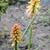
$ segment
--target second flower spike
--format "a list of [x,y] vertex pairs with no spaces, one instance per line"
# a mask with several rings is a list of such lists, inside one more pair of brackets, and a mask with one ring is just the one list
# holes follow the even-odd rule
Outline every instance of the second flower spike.
[[40,7],[40,0],[31,0],[27,3],[30,4],[25,8],[27,8],[26,13],[28,17],[35,16],[37,14],[38,10]]

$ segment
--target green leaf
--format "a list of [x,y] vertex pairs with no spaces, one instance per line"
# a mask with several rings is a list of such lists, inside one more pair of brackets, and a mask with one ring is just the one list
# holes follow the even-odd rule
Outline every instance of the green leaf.
[[0,6],[4,6],[8,5],[8,3],[0,3]]

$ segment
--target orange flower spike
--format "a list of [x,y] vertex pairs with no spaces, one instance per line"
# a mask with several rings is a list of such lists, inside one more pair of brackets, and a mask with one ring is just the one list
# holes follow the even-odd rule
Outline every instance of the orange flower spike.
[[20,42],[22,37],[21,32],[21,27],[19,23],[15,24],[14,24],[12,28],[11,32],[10,36],[11,34],[11,38],[13,42],[14,44],[16,40],[17,44],[18,43]]

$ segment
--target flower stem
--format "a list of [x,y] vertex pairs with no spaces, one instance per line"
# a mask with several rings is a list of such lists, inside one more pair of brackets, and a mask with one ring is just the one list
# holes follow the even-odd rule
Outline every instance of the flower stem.
[[17,48],[17,42],[15,42],[15,50],[19,50]]
[[28,46],[28,50],[30,50],[31,45],[32,41],[32,24],[29,29],[30,36],[29,39]]
[[28,29],[29,29],[36,17],[35,15],[35,18],[33,16],[32,19],[28,25],[28,26],[24,32],[22,39],[27,33]]

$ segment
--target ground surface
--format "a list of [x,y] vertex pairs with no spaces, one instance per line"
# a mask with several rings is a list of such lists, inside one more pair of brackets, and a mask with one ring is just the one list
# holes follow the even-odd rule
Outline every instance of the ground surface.
[[[38,16],[37,15],[35,21],[34,21],[34,26],[33,26],[34,31],[33,31],[33,35],[32,35],[32,47],[31,47],[31,50],[35,50],[36,49],[36,50],[50,50],[50,13],[48,13],[48,10],[50,8],[50,5],[49,4],[50,4],[50,1],[48,0],[49,2],[46,1],[46,0],[41,0],[41,6],[42,7],[39,13],[38,13]],[[22,26],[22,30],[24,32],[24,30],[26,29],[27,26],[28,26],[28,23],[30,22],[30,20],[26,18],[25,10],[27,9],[25,8],[26,7],[26,4],[20,5],[20,6],[19,5],[11,6],[7,9],[6,14],[4,14],[1,16],[1,21],[0,21],[0,34],[2,34],[2,35],[0,35],[0,50],[12,50],[13,48],[11,47],[11,45],[10,45],[11,43],[9,42],[9,34],[10,34],[11,28],[13,24],[16,23],[17,21],[20,22]],[[25,36],[26,41],[28,40],[28,34]],[[23,49],[20,48],[19,50],[27,50],[23,48]],[[46,17],[46,19],[44,19],[45,21],[43,21],[43,17]],[[25,46],[25,44],[24,45]],[[19,4],[19,3],[18,3]],[[42,19],[41,18],[42,18]],[[48,21],[49,20],[49,21]],[[49,22],[49,23],[48,22]],[[26,38],[27,38],[27,39]],[[26,43],[27,44],[27,43]]]

